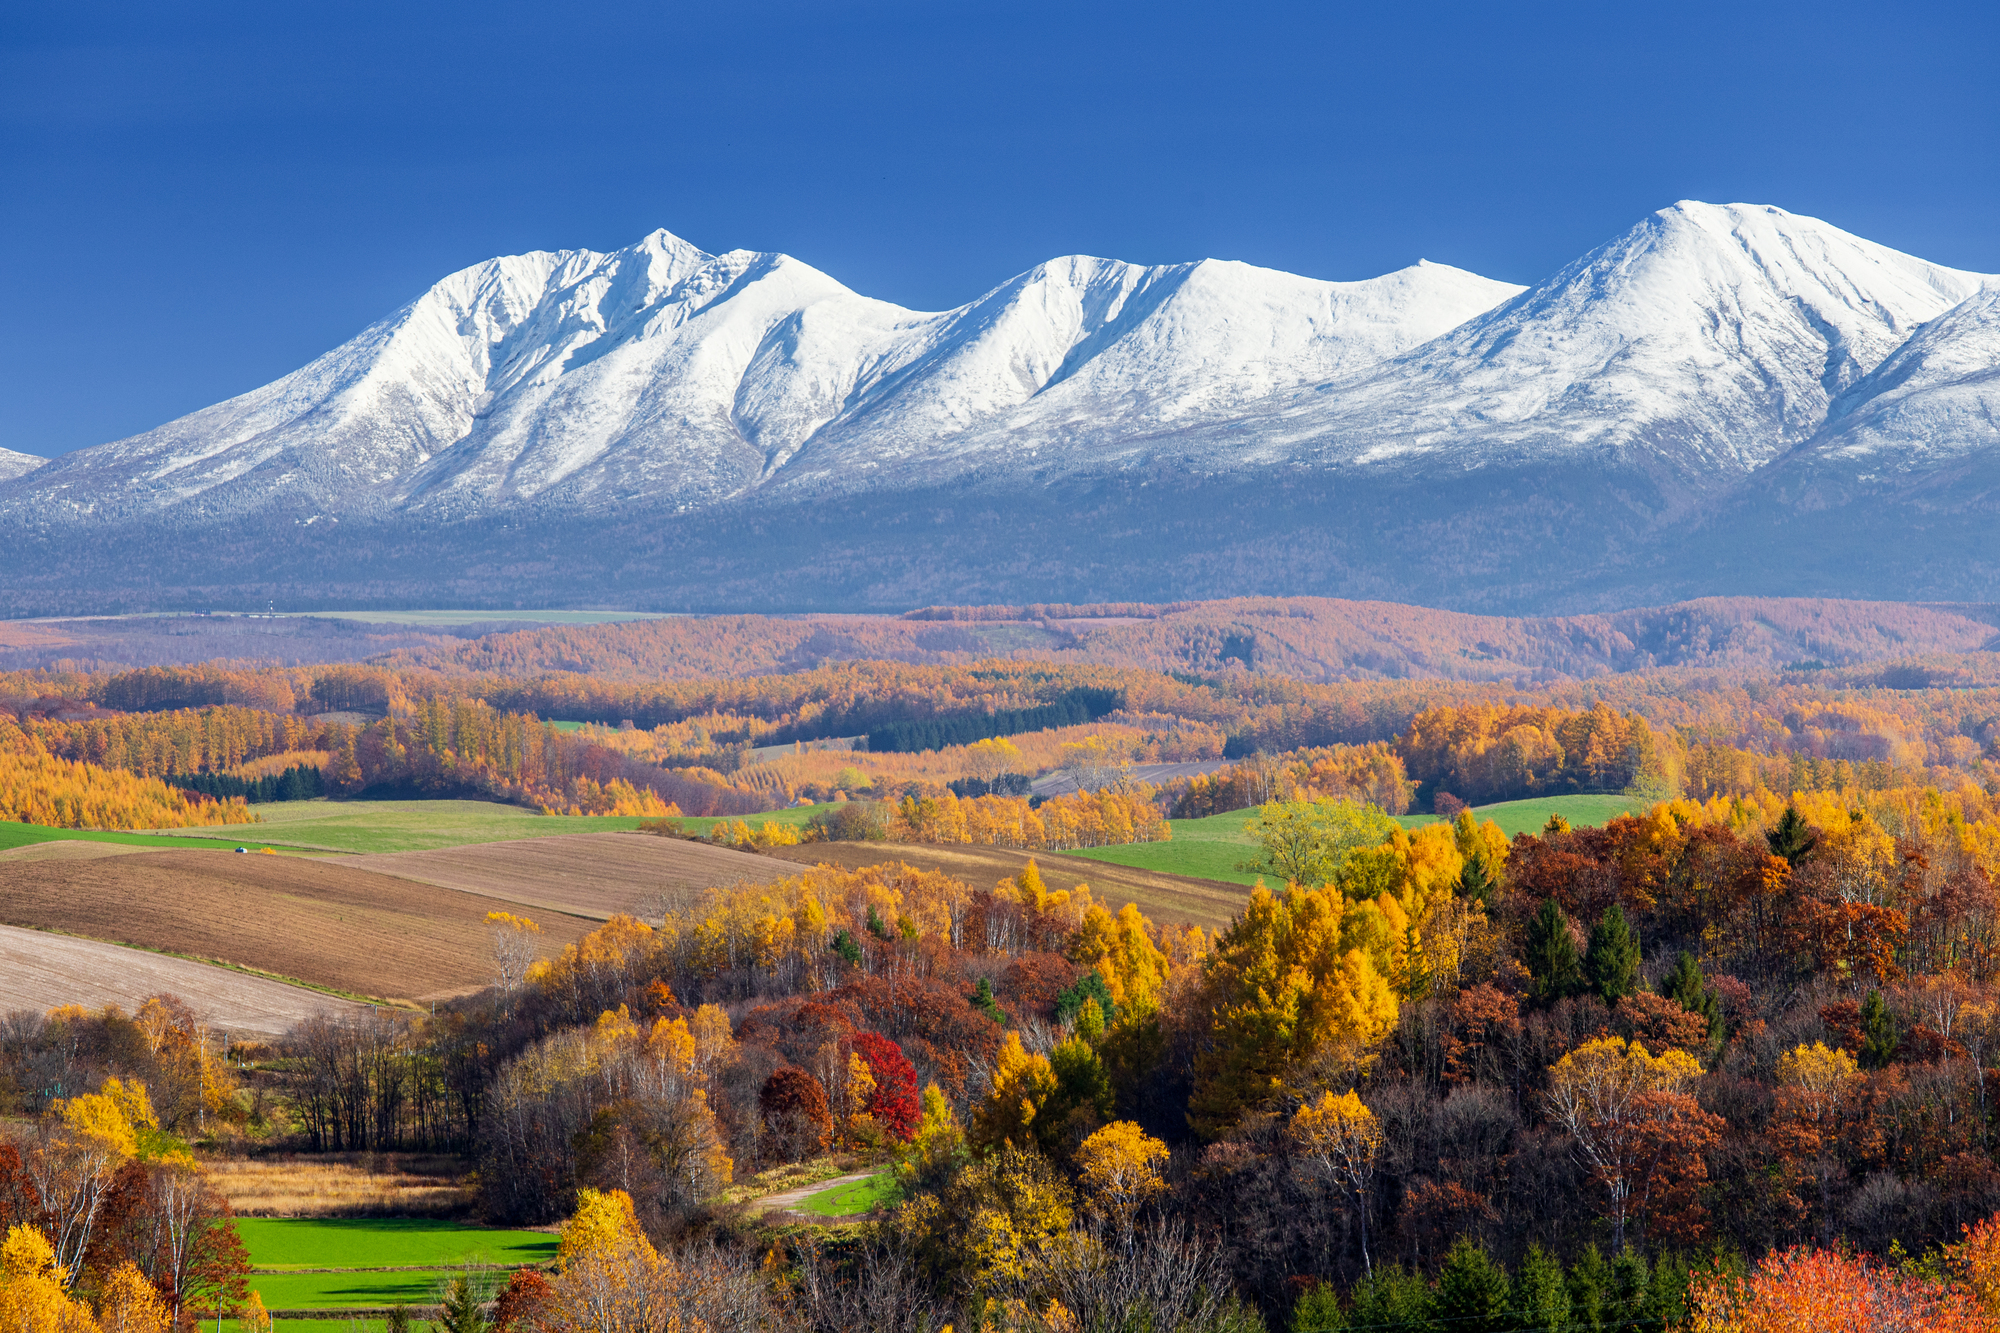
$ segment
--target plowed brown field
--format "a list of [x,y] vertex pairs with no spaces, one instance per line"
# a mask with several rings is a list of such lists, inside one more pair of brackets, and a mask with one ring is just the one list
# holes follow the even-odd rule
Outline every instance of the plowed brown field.
[[94,1010],[113,1003],[132,1014],[148,996],[164,993],[176,994],[213,1025],[226,1031],[278,1035],[314,1012],[351,1013],[362,1006],[329,995],[210,965],[93,940],[0,926],[0,1013],[23,1009],[42,1011],[61,1005],[79,1004]]
[[614,913],[635,911],[644,900],[663,893],[669,897],[744,880],[766,882],[790,871],[760,856],[687,841],[627,833],[595,833],[478,844],[448,849],[329,858],[328,863],[486,896],[545,911],[552,910],[602,920]]
[[1087,881],[1094,897],[1115,909],[1129,900],[1154,921],[1192,923],[1213,929],[1226,926],[1248,899],[1249,889],[1240,885],[1147,871],[1058,854],[964,845],[941,846],[881,843],[820,843],[773,849],[770,857],[808,865],[823,862],[853,868],[899,860],[922,869],[946,872],[976,888],[988,888],[1035,860],[1045,883],[1052,889],[1071,889]]
[[[495,904],[487,897],[304,858],[175,849],[84,860],[46,860],[0,864],[0,924],[47,928],[100,940],[126,942],[239,965],[355,994],[420,1001],[474,989],[492,981],[491,944],[484,916]],[[593,924],[577,916],[541,913],[544,950],[553,951],[583,935]]]

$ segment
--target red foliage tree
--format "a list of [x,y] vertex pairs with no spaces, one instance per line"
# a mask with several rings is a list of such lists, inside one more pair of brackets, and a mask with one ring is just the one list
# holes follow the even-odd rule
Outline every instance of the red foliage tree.
[[550,1284],[542,1274],[530,1269],[519,1269],[514,1272],[496,1300],[491,1327],[494,1333],[524,1333],[535,1326],[538,1315],[550,1297]]
[[866,1108],[867,1113],[901,1140],[908,1141],[913,1138],[922,1114],[915,1070],[898,1045],[879,1033],[865,1032],[852,1038],[852,1049],[868,1063],[876,1085]]

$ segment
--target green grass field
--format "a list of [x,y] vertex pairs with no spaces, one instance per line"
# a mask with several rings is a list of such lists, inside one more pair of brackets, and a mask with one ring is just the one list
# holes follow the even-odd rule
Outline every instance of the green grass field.
[[[1573,827],[1601,827],[1616,815],[1645,810],[1651,803],[1642,799],[1613,794],[1609,795],[1581,795],[1513,801],[1475,808],[1474,813],[1481,820],[1492,819],[1509,838],[1522,833],[1539,833],[1551,815],[1560,813]],[[1435,822],[1427,816],[1420,819],[1422,823]]]
[[1068,855],[1157,872],[1248,885],[1255,882],[1257,875],[1235,869],[1237,864],[1255,857],[1257,844],[1243,828],[1256,814],[1255,808],[1194,820],[1171,820],[1172,839],[1167,842],[1143,843],[1079,850]]
[[[0,822],[0,851],[43,842],[72,840],[101,842],[161,848],[179,847],[212,848],[216,844],[206,836],[184,837],[135,833],[53,828],[16,822]],[[262,831],[258,826],[236,826],[238,830],[250,829],[253,834]],[[237,845],[251,845],[240,837]]]
[[797,1205],[799,1210],[829,1217],[853,1216],[867,1213],[879,1203],[891,1203],[900,1197],[900,1188],[891,1175],[885,1173],[865,1180],[840,1186],[809,1196]]
[[544,1262],[555,1257],[556,1236],[542,1232],[469,1227],[432,1219],[297,1219],[239,1218],[236,1225],[256,1269],[317,1268],[363,1268],[480,1263],[511,1267]]
[[[1250,885],[1259,877],[1234,866],[1255,857],[1256,843],[1243,826],[1257,814],[1253,808],[1195,820],[1171,820],[1172,841],[1161,843],[1144,843],[1080,850],[1069,855],[1145,870]],[[1561,813],[1573,827],[1599,827],[1616,815],[1645,808],[1646,802],[1621,795],[1579,795],[1504,802],[1474,809],[1479,820],[1492,819],[1508,837],[1524,832],[1539,832],[1552,814]],[[1434,815],[1411,815],[1399,818],[1404,827],[1414,828],[1436,822]]]

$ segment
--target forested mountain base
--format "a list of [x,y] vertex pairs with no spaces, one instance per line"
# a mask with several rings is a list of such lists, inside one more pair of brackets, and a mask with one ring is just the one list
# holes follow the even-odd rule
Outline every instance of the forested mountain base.
[[1967,474],[1954,489],[1900,493],[1891,481],[1859,488],[1791,476],[1780,461],[1734,496],[1679,491],[1677,483],[1634,471],[1487,468],[1456,480],[1407,480],[1357,469],[1201,477],[1177,473],[1066,482],[1059,497],[993,485],[833,498],[788,506],[730,507],[689,515],[635,509],[570,515],[558,510],[454,521],[354,517],[306,525],[313,515],[181,516],[142,526],[19,526],[0,536],[0,563],[11,570],[0,613],[18,616],[277,604],[286,608],[619,606],[672,611],[894,610],[937,603],[1156,601],[1263,594],[1369,598],[1513,615],[1603,610],[1715,595],[1820,596],[1979,602],[2000,600],[1994,478]]

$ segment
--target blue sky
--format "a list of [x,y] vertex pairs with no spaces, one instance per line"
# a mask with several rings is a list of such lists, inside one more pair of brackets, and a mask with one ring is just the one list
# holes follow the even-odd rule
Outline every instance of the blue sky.
[[1372,276],[1423,257],[1529,283],[1677,197],[1776,204],[1943,263],[2000,272],[2000,7],[1986,3],[1368,4],[729,3],[573,3],[109,4],[14,0],[0,27],[0,446],[47,455],[124,436],[278,377],[386,314],[447,272],[495,254],[567,246],[614,249],[661,225],[708,249],[784,249],[866,293],[923,309],[955,306],[1041,259],[1077,251],[1153,263],[1216,255],[1336,280]]

